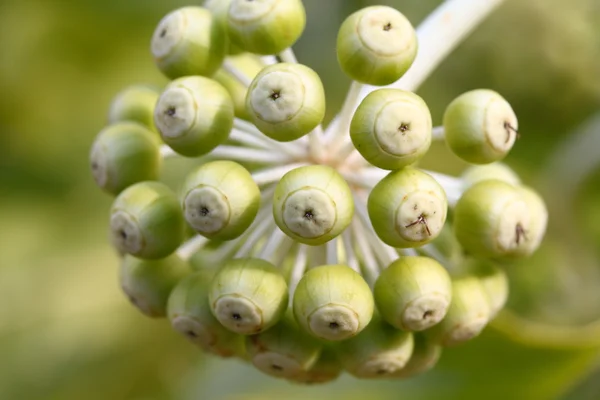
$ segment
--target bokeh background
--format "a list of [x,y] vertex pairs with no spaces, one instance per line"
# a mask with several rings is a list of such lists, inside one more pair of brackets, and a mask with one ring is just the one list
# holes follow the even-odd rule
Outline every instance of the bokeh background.
[[[361,382],[346,376],[331,385],[307,388],[266,377],[237,361],[222,361],[205,356],[175,334],[165,321],[146,320],[130,306],[117,285],[118,258],[107,243],[107,214],[112,199],[93,186],[87,157],[92,139],[105,124],[107,107],[114,93],[132,83],[166,84],[149,56],[149,39],[160,17],[176,7],[195,3],[181,0],[1,0],[0,13],[0,399],[333,399],[496,399],[599,399],[600,389],[600,279],[600,0],[509,0],[468,38],[436,71],[419,92],[428,103],[438,124],[446,104],[462,92],[482,86],[498,90],[510,101],[519,116],[522,137],[506,160],[525,180],[544,194],[551,212],[550,230],[544,246],[534,257],[510,268],[512,291],[508,308],[475,342],[446,351],[438,368],[421,377],[403,382]],[[328,95],[328,119],[337,111],[349,84],[337,66],[334,47],[337,28],[349,13],[375,2],[352,0],[305,0],[308,16],[307,31],[295,47],[299,59],[321,73]],[[380,0],[401,10],[417,25],[441,0]],[[435,147],[424,163],[428,168],[457,174],[464,167],[442,144]],[[174,160],[167,173],[173,175],[184,167]]]

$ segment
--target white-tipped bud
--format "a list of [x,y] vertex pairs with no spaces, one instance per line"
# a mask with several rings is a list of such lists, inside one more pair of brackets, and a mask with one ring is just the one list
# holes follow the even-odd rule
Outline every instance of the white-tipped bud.
[[521,183],[519,176],[509,167],[505,164],[498,162],[482,165],[474,165],[468,168],[463,172],[461,177],[465,183],[465,187],[469,187],[479,182],[487,180],[499,180],[516,186]]
[[437,363],[441,356],[442,351],[442,347],[431,340],[424,334],[414,334],[414,347],[410,359],[403,369],[399,370],[394,374],[394,378],[409,378],[423,373],[432,369]]
[[310,385],[313,384],[319,384],[331,382],[339,377],[343,369],[339,358],[334,350],[328,347],[324,347],[316,363],[307,371],[293,377],[289,379],[294,382]]
[[471,259],[466,262],[464,269],[479,279],[487,296],[490,307],[490,319],[493,319],[504,306],[508,298],[509,292],[509,282],[506,272],[491,262],[484,260]]

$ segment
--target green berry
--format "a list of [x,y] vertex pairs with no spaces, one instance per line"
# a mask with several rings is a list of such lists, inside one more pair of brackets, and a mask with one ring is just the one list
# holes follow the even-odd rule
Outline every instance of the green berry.
[[385,85],[390,84],[402,77],[412,64],[416,56],[418,46],[416,34],[411,24],[402,13],[392,8],[385,6],[371,6],[358,11],[348,17],[343,23],[339,31],[337,39],[337,58],[342,69],[348,76],[357,81],[373,85]]
[[400,370],[394,374],[394,378],[409,378],[430,370],[437,364],[442,352],[442,347],[440,346],[423,334],[414,334],[414,346],[412,354],[407,364]]
[[110,232],[113,244],[120,252],[130,254],[139,258],[148,259],[164,258],[174,252],[182,242],[184,237],[184,219],[176,195],[164,184],[157,182],[142,182],[131,186],[123,191],[115,200],[111,208],[110,223]]
[[368,285],[360,275],[349,267],[344,265],[327,265],[311,269],[301,279],[296,289],[293,300],[293,311],[297,322],[304,330],[316,337],[333,341],[344,340],[356,335],[364,329],[369,323],[373,314],[374,305],[373,296]]
[[244,337],[234,333],[225,328],[212,314],[208,298],[208,288],[209,282],[204,274],[199,271],[181,280],[173,290],[168,301],[168,316],[174,329],[193,343],[197,345],[205,351],[224,357],[243,356],[245,352]]
[[468,168],[463,172],[461,177],[467,186],[471,186],[479,182],[487,180],[499,180],[514,185],[519,185],[521,181],[519,177],[511,168],[504,164],[499,162],[482,165],[474,165]]
[[318,384],[331,382],[340,376],[343,368],[339,359],[336,353],[332,348],[324,347],[317,361],[308,371],[304,371],[297,375],[289,379],[294,382],[306,384]]
[[108,119],[110,124],[126,121],[137,122],[152,130],[155,130],[153,118],[155,106],[159,96],[159,91],[147,86],[137,85],[126,88],[116,95],[110,106]]
[[206,0],[202,6],[212,12],[214,18],[222,25],[227,37],[227,53],[233,55],[238,54],[243,51],[243,50],[236,45],[230,42],[228,35],[228,14],[231,0]]
[[92,146],[90,157],[90,163],[93,176],[97,185],[106,192],[116,195],[129,186],[137,182],[158,179],[162,160],[158,143],[154,134],[145,127],[137,123],[129,122],[120,122],[106,128],[99,133]]
[[323,85],[317,73],[308,67],[301,64],[280,63],[266,67],[255,77],[250,86],[246,98],[246,108],[252,121],[261,132],[275,140],[286,142],[295,140],[309,133],[321,123],[325,114],[325,97]]
[[184,184],[182,204],[184,217],[190,226],[203,236],[217,240],[230,240],[239,236],[247,230],[257,215],[260,203],[260,190],[249,172],[243,166],[231,161],[215,161],[201,165],[189,174]]
[[481,282],[485,293],[488,299],[490,308],[490,319],[493,319],[506,303],[509,293],[509,284],[506,272],[489,261],[472,259],[465,264],[465,269],[478,278]]
[[362,101],[352,119],[350,130],[350,137],[355,147],[367,161],[379,168],[393,170],[401,168],[414,163],[424,156],[430,146],[432,138],[432,124],[430,112],[426,104],[420,97],[413,93],[397,89],[380,89],[372,92]]
[[165,16],[158,25],[152,37],[151,49],[155,62],[160,70],[171,79],[187,76],[199,75],[210,76],[218,70],[224,59],[227,49],[227,39],[224,26],[215,19],[209,10],[199,7],[190,6],[178,9]]
[[529,255],[536,249],[543,235],[547,213],[541,199],[532,192],[528,192],[504,182],[496,180],[486,180],[478,183],[466,190],[455,206],[454,221],[454,229],[457,238],[466,251],[477,257],[507,259],[522,257]]
[[485,164],[501,160],[506,156],[514,144],[517,137],[518,122],[516,116],[508,102],[496,92],[484,89],[479,89],[462,94],[450,103],[446,109],[443,120],[446,142],[454,153],[465,161],[476,164]]
[[351,191],[348,185],[336,170],[328,166],[320,165],[312,165],[295,169],[283,176],[276,188],[273,203],[273,213],[275,221],[281,230],[293,239],[304,244],[315,245],[320,245],[338,236],[351,222],[354,210]]
[[155,123],[165,143],[178,153],[185,156],[192,157],[200,156],[208,153],[216,147],[226,141],[233,126],[234,114],[233,101],[225,88],[215,81],[201,76],[194,76],[177,79],[169,84],[159,98],[155,111]]
[[301,375],[306,374],[317,361],[321,351],[321,346],[318,341],[301,331],[292,317],[286,315],[280,322],[270,329],[264,332],[246,337],[246,347],[252,363],[256,368],[266,374],[276,377],[292,379]]
[[214,316],[228,329],[234,332],[246,335],[259,333],[268,329],[277,323],[283,316],[288,304],[288,291],[286,282],[278,269],[268,262],[260,259],[244,258],[246,259],[235,259],[228,262],[219,270],[211,282],[209,296],[210,305]]
[[400,331],[387,324],[380,318],[374,317],[368,327],[358,335],[341,343],[339,347],[339,355],[345,369],[354,376],[360,378],[390,378],[407,364],[413,351],[413,335],[408,332]]
[[178,282],[186,276],[191,273],[190,266],[175,255],[163,259],[153,260],[141,260],[127,254],[122,260],[120,272],[120,280],[121,286],[124,292],[133,304],[143,313],[150,317],[164,317],[167,313],[167,303],[171,292]]
[[440,322],[446,314],[452,298],[451,279],[446,270],[436,261],[427,257],[412,257],[406,256],[395,261],[388,267],[382,271],[376,282],[374,289],[374,295],[378,310],[386,321],[395,327],[407,331],[421,331],[427,329]]
[[452,284],[452,291],[453,295],[451,304],[445,318],[428,332],[431,338],[443,346],[453,346],[467,341],[479,335],[490,319],[490,304],[486,293],[481,281],[475,276],[467,276],[454,280]]
[[231,0],[228,15],[228,33],[232,42],[244,50],[253,53],[266,55],[279,53],[293,45],[301,35],[304,29],[306,21],[305,10],[301,0]]
[[375,185],[368,198],[368,210],[370,219],[374,229],[381,240],[391,246],[404,248],[421,246],[436,238],[440,233],[444,225],[447,214],[447,198],[443,189],[434,178],[427,174],[411,167],[407,167],[392,172]]

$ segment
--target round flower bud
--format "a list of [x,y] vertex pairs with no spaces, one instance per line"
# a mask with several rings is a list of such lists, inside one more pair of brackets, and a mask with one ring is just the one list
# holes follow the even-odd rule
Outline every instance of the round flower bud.
[[177,256],[173,255],[163,259],[155,260],[141,260],[127,254],[122,261],[120,271],[120,282],[122,289],[129,299],[141,312],[150,317],[164,317],[167,313],[167,304],[170,293],[180,280],[192,272],[188,264],[183,261]]
[[410,359],[403,369],[396,372],[393,377],[396,378],[408,378],[428,371],[436,365],[442,353],[442,347],[435,343],[423,334],[414,334],[414,347]]
[[159,145],[154,133],[138,123],[128,122],[121,122],[110,126],[101,131],[96,138],[91,148],[90,163],[93,176],[97,185],[106,192],[113,194],[117,194],[132,184],[143,181],[158,179],[162,160],[160,153]]
[[214,161],[201,165],[189,174],[184,184],[182,204],[184,217],[190,226],[203,236],[216,240],[231,240],[241,235],[252,223],[257,215],[260,203],[260,190],[249,172],[242,166],[232,161]]
[[156,65],[170,80],[185,76],[201,75],[210,76],[218,70],[224,59],[227,49],[227,39],[224,26],[215,19],[209,10],[199,7],[188,6],[178,9],[165,16],[158,25],[152,37],[151,49]]
[[321,351],[321,345],[313,338],[301,331],[291,316],[286,315],[280,322],[270,329],[256,335],[246,336],[246,347],[252,364],[263,373],[276,377],[292,379],[308,372],[316,362]]
[[443,346],[454,346],[469,340],[479,335],[490,319],[490,305],[484,288],[480,280],[474,276],[467,276],[453,281],[452,288],[453,295],[451,305],[445,318],[428,332],[431,338],[439,343]]
[[[219,69],[213,77],[213,79],[220,83],[229,93],[233,101],[235,116],[246,120],[250,120],[250,115],[246,108],[246,98],[248,87],[242,84],[239,80],[223,69]],[[248,53],[242,53],[242,54],[231,56],[228,59],[232,66],[249,79],[254,79],[264,66],[261,62],[259,58],[252,54]]]
[[417,38],[414,28],[405,16],[395,9],[385,6],[371,6],[358,11],[349,16],[343,23],[340,28],[337,39],[337,58],[342,69],[348,76],[357,81],[373,85],[388,85],[402,77],[412,64],[416,56],[418,47]]
[[288,305],[288,288],[285,280],[277,268],[268,262],[260,259],[245,258],[243,259],[234,259],[225,264],[217,273],[211,282],[209,294],[209,301],[214,316],[228,329],[237,333],[246,335],[259,333],[266,330],[276,324],[282,317]]
[[444,225],[447,214],[447,199],[444,190],[434,178],[427,174],[411,167],[406,167],[400,170],[393,171],[380,181],[372,190],[368,199],[368,212],[373,227],[379,238],[390,246],[403,248],[418,247],[431,241],[439,235]]
[[208,298],[208,286],[209,282],[204,274],[199,271],[181,280],[173,290],[168,301],[168,316],[174,329],[193,343],[197,345],[205,351],[222,357],[243,356],[245,351],[244,337],[234,333],[225,328],[212,314]]
[[286,142],[295,140],[309,133],[321,123],[325,114],[325,97],[323,85],[318,75],[310,68],[301,64],[280,63],[266,67],[255,77],[250,86],[246,98],[246,108],[252,121],[261,132],[275,140]]
[[374,317],[368,327],[358,335],[340,344],[339,349],[339,355],[344,367],[349,373],[358,378],[390,378],[407,364],[413,351],[413,335],[408,332],[400,331],[387,324],[378,317]]
[[[214,18],[222,25],[225,33],[228,37],[228,13],[231,2],[231,0],[206,0],[202,6],[212,12]],[[227,54],[238,54],[243,51],[238,46],[231,43],[227,37]]]
[[509,284],[506,272],[489,261],[484,260],[470,259],[464,269],[478,278],[481,282],[485,293],[488,299],[490,308],[490,320],[494,318],[497,314],[505,305],[509,294]]
[[536,248],[544,233],[540,231],[539,222],[542,218],[545,223],[546,212],[540,199],[536,197],[537,201],[533,201],[533,196],[527,197],[524,191],[504,182],[496,180],[489,180],[477,183],[465,191],[455,206],[454,215],[454,229],[457,238],[466,251],[477,257],[505,259],[522,257],[531,254]]
[[322,165],[312,165],[294,169],[282,177],[276,188],[273,203],[273,211],[275,222],[283,232],[296,241],[310,245],[318,245],[323,244],[341,234],[351,221],[354,211],[354,204],[349,186],[336,170],[328,166]]
[[443,120],[446,141],[453,152],[465,161],[476,164],[486,164],[503,159],[508,153],[514,144],[517,137],[518,122],[516,116],[508,102],[496,92],[484,89],[479,89],[462,94],[450,103],[446,109]]
[[163,258],[174,252],[184,239],[184,219],[176,195],[164,184],[157,182],[141,182],[127,188],[116,198],[111,208],[110,221],[110,233],[113,244],[120,252],[130,254],[142,259],[154,259]]
[[293,310],[296,320],[302,328],[315,337],[333,341],[344,340],[356,335],[364,329],[369,323],[373,314],[374,305],[373,296],[369,287],[361,275],[345,265],[326,265],[309,270],[301,279],[296,289],[293,300]]
[[395,261],[388,267],[382,271],[376,282],[374,289],[374,296],[377,307],[384,319],[396,328],[408,331],[422,331],[440,322],[446,314],[452,298],[451,280],[447,271],[436,261],[427,257],[406,256]]
[[234,114],[233,102],[225,88],[215,81],[199,76],[179,78],[170,83],[160,97],[155,109],[155,123],[165,143],[178,153],[185,156],[194,157],[206,154],[222,143],[226,141],[233,126]]
[[304,371],[288,379],[294,382],[306,384],[318,384],[331,382],[340,376],[343,368],[339,359],[336,353],[332,348],[324,347],[317,361],[308,371]]
[[475,165],[468,168],[462,173],[462,179],[467,187],[471,186],[479,182],[487,180],[499,180],[514,185],[519,185],[521,181],[519,177],[511,168],[504,164],[499,162],[482,165]]
[[155,106],[159,96],[159,91],[147,86],[137,85],[126,88],[116,95],[110,106],[108,118],[110,124],[125,121],[137,122],[150,129],[155,130],[153,118]]
[[353,116],[350,128],[350,137],[355,147],[368,162],[382,169],[395,170],[414,163],[420,159],[429,149],[432,138],[432,122],[430,112],[425,102],[416,94],[398,89],[380,89],[370,93],[362,102]]
[[228,32],[230,40],[245,51],[266,55],[279,53],[293,45],[301,35],[304,29],[306,21],[305,10],[301,0],[263,0],[259,1],[239,0],[231,0],[228,15]]

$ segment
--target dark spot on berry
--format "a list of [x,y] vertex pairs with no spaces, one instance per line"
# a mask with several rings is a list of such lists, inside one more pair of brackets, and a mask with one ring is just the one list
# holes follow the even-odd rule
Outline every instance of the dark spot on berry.
[[310,210],[305,210],[304,217],[305,219],[309,220],[313,220],[314,218],[314,214],[312,209],[308,209]]
[[384,369],[380,369],[375,372],[379,375],[384,375],[388,373],[388,371]]
[[163,29],[160,34],[160,37],[163,38],[166,36],[167,32],[167,30],[165,29]]
[[273,90],[272,94],[269,96],[272,100],[276,100],[281,97],[281,93],[280,90]]
[[120,230],[118,233],[120,237],[124,240],[126,240],[128,236],[126,232],[124,230]]
[[388,31],[390,31],[392,27],[391,23],[388,22],[387,24],[383,26],[383,30],[387,32]]
[[199,336],[193,331],[190,330],[185,333],[188,337],[192,338],[196,338]]
[[339,328],[340,327],[338,323],[336,322],[330,322],[329,324],[329,328],[334,330]]
[[176,108],[174,107],[169,107],[165,112],[165,114],[172,117],[173,116],[176,114]]
[[280,367],[282,366],[276,364],[272,364],[271,366],[271,370],[272,369],[276,371],[283,371],[283,367]]
[[199,212],[201,216],[206,216],[211,213],[210,212],[209,209],[205,207],[201,207]]
[[241,315],[237,313],[233,313],[231,316],[234,320],[238,321],[242,319]]
[[423,314],[423,318],[424,320],[430,317],[431,317],[436,313],[432,310],[428,310]]
[[399,131],[404,134],[405,133],[409,130],[410,130],[410,124],[408,123],[400,123],[402,124],[398,127],[398,131]]

